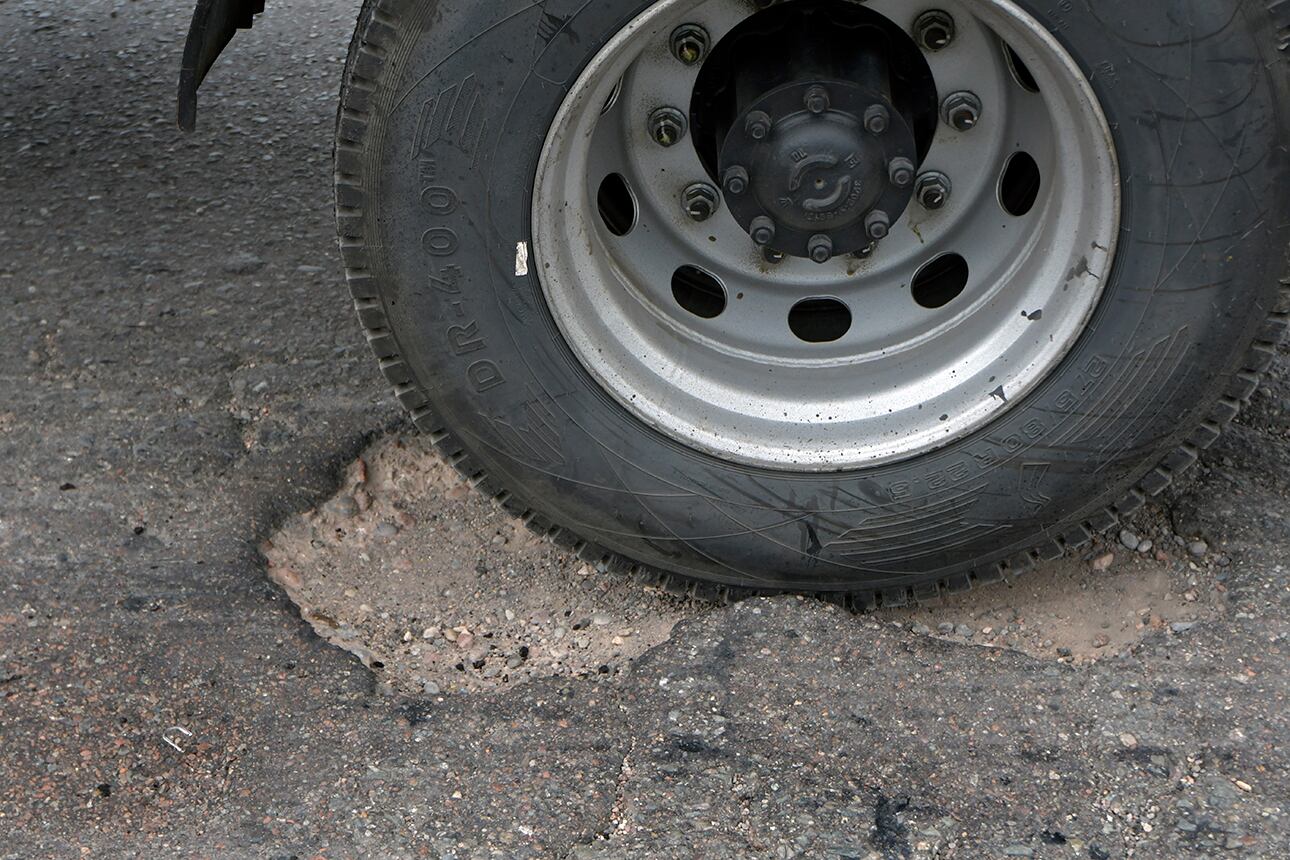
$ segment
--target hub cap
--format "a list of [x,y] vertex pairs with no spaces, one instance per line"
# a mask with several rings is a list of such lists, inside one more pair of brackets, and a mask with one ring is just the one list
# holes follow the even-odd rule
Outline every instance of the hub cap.
[[[800,257],[812,257],[811,242],[818,237],[827,238],[831,251],[823,260],[864,249],[872,241],[865,222],[873,211],[902,212],[911,198],[912,176],[901,186],[892,181],[890,165],[904,163],[912,173],[916,151],[914,135],[901,115],[895,114],[881,95],[845,81],[794,83],[771,92],[755,103],[749,113],[765,123],[765,135],[759,140],[746,130],[763,128],[747,121],[727,138],[721,153],[722,176],[744,168],[748,177],[748,191],[740,193],[726,185],[730,208],[738,223],[751,233],[754,220],[767,217],[774,226],[774,238],[766,244],[773,250]],[[882,118],[880,134],[865,129],[865,115]],[[807,105],[813,96],[829,106],[817,112]]]
[[844,470],[907,458],[979,430],[1039,384],[1068,353],[1094,310],[1113,259],[1119,216],[1118,169],[1107,122],[1079,68],[1050,34],[1008,0],[938,3],[935,10],[912,8],[903,0],[791,0],[755,13],[745,0],[662,0],[617,34],[584,69],[553,124],[538,168],[533,216],[533,252],[549,307],[576,357],[606,391],[650,426],[686,445],[744,464],[795,471]]

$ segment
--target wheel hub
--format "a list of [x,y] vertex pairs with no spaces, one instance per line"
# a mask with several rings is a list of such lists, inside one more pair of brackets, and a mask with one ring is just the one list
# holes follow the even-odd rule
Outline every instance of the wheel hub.
[[[929,452],[976,432],[1025,399],[1069,353],[1094,310],[1114,258],[1119,225],[1118,168],[1109,127],[1083,71],[1045,28],[1009,0],[938,0],[936,14],[915,15],[905,0],[805,0],[754,4],[744,0],[659,0],[606,44],[575,82],[549,131],[535,180],[532,253],[551,315],[572,352],[601,387],[636,418],[682,444],[729,461],[790,472],[864,469]],[[954,485],[971,481],[973,464],[962,461],[934,478]]]
[[778,88],[754,101],[732,126],[720,151],[720,169],[732,214],[757,242],[774,251],[824,262],[836,255],[858,252],[886,234],[875,223],[887,226],[909,205],[916,144],[909,122],[879,93],[855,83],[833,80],[792,83]]

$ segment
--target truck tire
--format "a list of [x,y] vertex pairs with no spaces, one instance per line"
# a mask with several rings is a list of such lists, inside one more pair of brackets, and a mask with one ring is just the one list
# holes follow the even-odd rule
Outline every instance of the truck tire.
[[1018,574],[1115,526],[1197,460],[1255,391],[1287,326],[1290,4],[1282,0],[1081,1],[945,0],[917,10],[898,0],[623,0],[524,2],[366,0],[346,69],[336,151],[337,215],[348,285],[380,367],[419,428],[477,488],[583,559],[710,598],[783,591],[818,593],[864,608],[920,600]]

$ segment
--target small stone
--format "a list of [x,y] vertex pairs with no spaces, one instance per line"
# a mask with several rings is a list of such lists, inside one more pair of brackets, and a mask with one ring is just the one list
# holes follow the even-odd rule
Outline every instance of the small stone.
[[469,632],[460,632],[456,638],[456,644],[459,649],[463,650],[467,650],[471,648],[474,642],[474,636]]
[[423,692],[429,695],[438,695],[441,691],[439,685],[433,681],[426,681],[423,685]]
[[1110,643],[1109,637],[1105,634],[1099,634],[1091,641],[1094,647],[1099,649],[1107,647]]
[[954,624],[947,622],[938,623],[938,632],[944,635],[950,635],[954,633]]
[[925,636],[930,635],[932,631],[927,625],[920,623],[915,623],[910,627],[911,632],[917,635]]
[[601,626],[601,627],[610,625],[613,621],[612,617],[606,613],[594,613],[591,618],[591,623],[596,626]]
[[1027,846],[1016,844],[1007,847],[1004,851],[1005,856],[1014,857],[1034,857],[1033,849]]
[[265,261],[252,254],[243,252],[231,255],[225,259],[222,265],[223,270],[229,274],[244,275],[255,273],[265,267]]
[[1130,530],[1126,529],[1120,532],[1119,539],[1122,545],[1130,551],[1134,551],[1138,550],[1141,542],[1140,538]]
[[1188,544],[1187,548],[1190,555],[1196,558],[1201,558],[1208,554],[1209,550],[1209,546],[1204,540],[1197,540]]
[[371,614],[375,610],[369,604],[363,603],[358,606],[360,612]]
[[1138,739],[1132,733],[1124,732],[1119,735],[1119,739],[1122,745],[1127,749],[1135,749],[1138,745]]
[[422,638],[425,640],[432,640],[438,638],[440,634],[439,628],[429,627],[422,632]]
[[1196,626],[1197,622],[1193,621],[1188,622],[1175,622],[1170,625],[1170,628],[1174,633],[1179,634],[1185,633],[1191,630]]
[[1138,552],[1144,555],[1149,554],[1154,548],[1153,542],[1149,539],[1144,539],[1139,542],[1137,549]]
[[504,615],[505,619],[509,622],[513,622],[516,618],[514,611],[510,609],[504,610]]
[[360,509],[358,503],[352,495],[343,495],[335,498],[326,504],[326,508],[330,513],[338,517],[345,518],[351,518],[357,515]]
[[396,536],[400,533],[400,528],[392,522],[387,521],[378,524],[375,530],[375,535],[380,538],[391,538]]
[[975,634],[975,630],[966,624],[959,624],[954,627],[955,634],[964,639],[972,639]]
[[1244,781],[1236,778],[1232,783],[1240,790],[1247,793],[1252,792],[1252,786]]
[[1092,560],[1091,566],[1095,571],[1106,571],[1111,567],[1115,559],[1114,553],[1106,553]]

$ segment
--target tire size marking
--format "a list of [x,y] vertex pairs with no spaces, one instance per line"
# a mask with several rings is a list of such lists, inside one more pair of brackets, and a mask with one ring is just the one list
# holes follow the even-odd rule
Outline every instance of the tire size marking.
[[[446,327],[443,337],[453,356],[460,358],[475,357],[466,367],[466,378],[475,393],[482,393],[506,383],[505,375],[495,361],[478,355],[489,347],[487,341],[481,334],[478,322],[470,316],[460,284],[462,275],[461,266],[446,261],[455,256],[461,247],[460,237],[450,226],[435,224],[424,231],[421,238],[422,249],[428,257],[430,287],[437,292],[450,296],[449,305],[457,320]],[[442,183],[437,162],[427,148],[443,138],[428,139],[423,132],[419,132],[416,154],[421,203],[435,219],[443,219],[455,215],[461,206],[461,196],[452,188]]]

